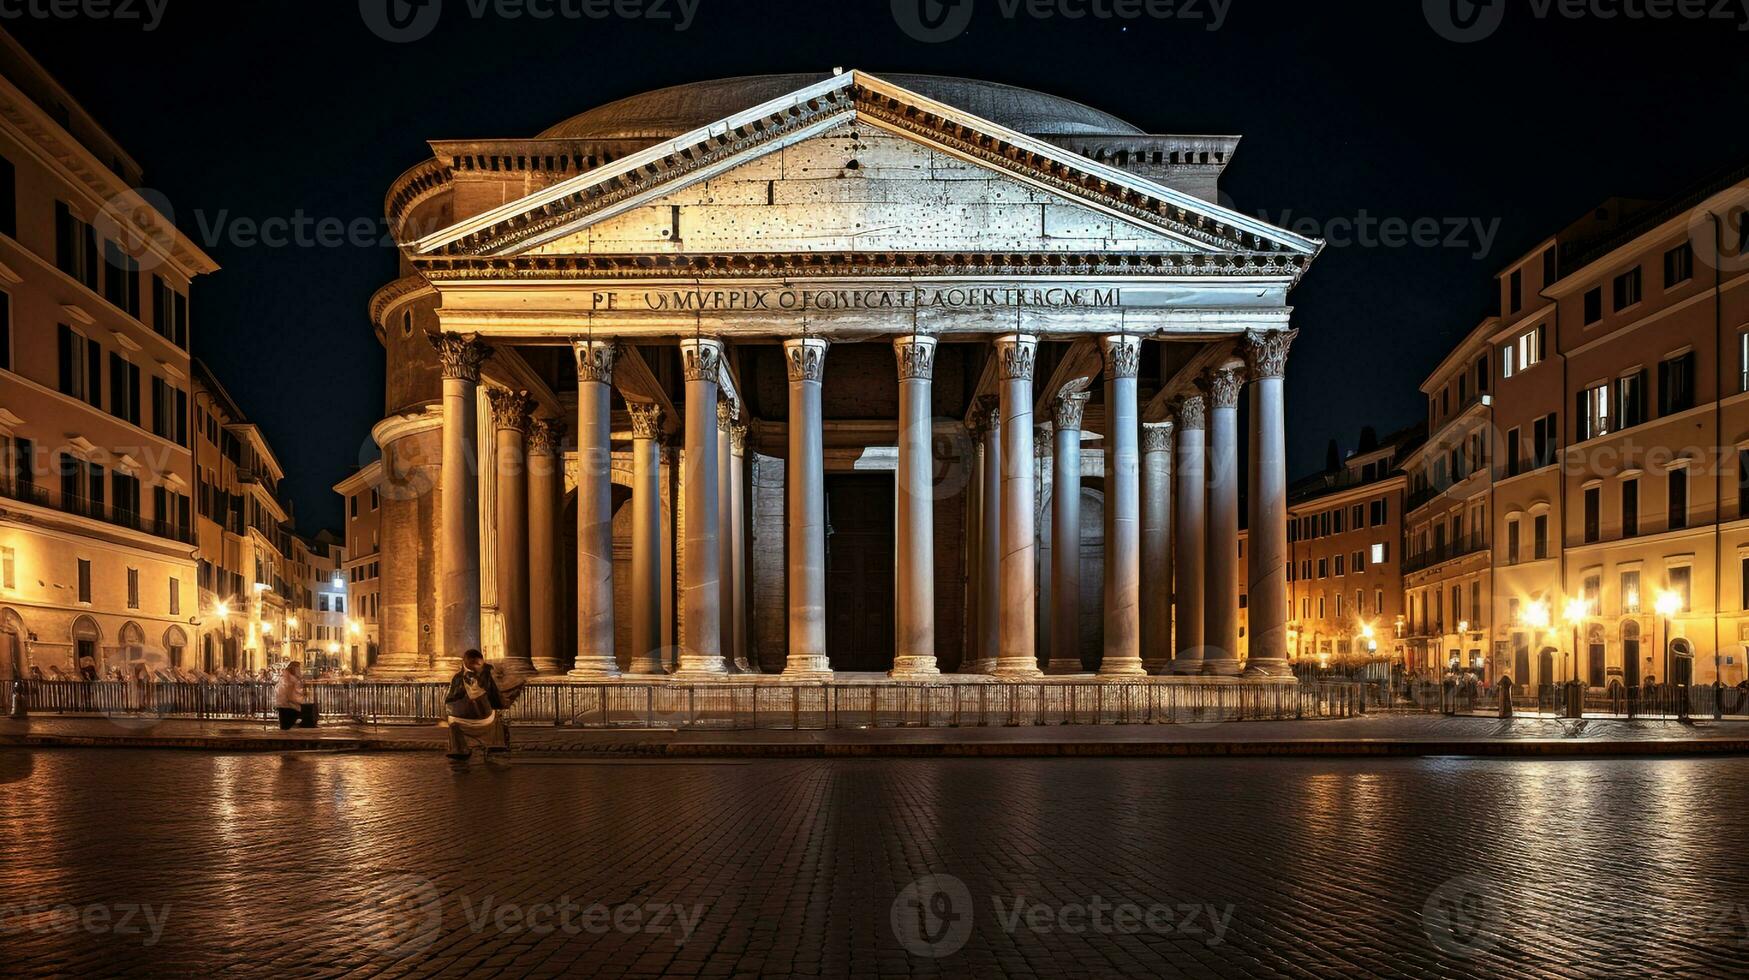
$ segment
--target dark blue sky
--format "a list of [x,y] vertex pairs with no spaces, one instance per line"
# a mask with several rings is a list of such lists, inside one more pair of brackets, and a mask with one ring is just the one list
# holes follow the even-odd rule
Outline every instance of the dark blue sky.
[[[367,429],[382,413],[382,354],[365,315],[367,297],[394,274],[393,250],[381,244],[272,245],[250,240],[250,227],[268,221],[380,222],[384,189],[401,171],[429,156],[425,139],[530,136],[561,119],[624,95],[690,80],[751,73],[829,70],[832,66],[973,76],[1050,91],[1105,109],[1151,132],[1243,134],[1225,185],[1235,207],[1332,239],[1365,220],[1424,220],[1468,229],[1454,246],[1350,243],[1329,247],[1294,297],[1302,333],[1289,364],[1291,466],[1295,475],[1320,467],[1328,438],[1351,447],[1362,424],[1390,430],[1420,417],[1419,380],[1486,311],[1494,270],[1608,195],[1662,195],[1749,158],[1749,19],[1660,22],[1536,16],[1534,4],[1512,2],[1491,37],[1461,45],[1435,31],[1420,0],[1304,2],[1197,0],[1172,19],[1032,18],[1010,0],[973,0],[969,30],[943,43],[922,43],[899,27],[905,9],[930,0],[700,0],[692,25],[677,31],[678,0],[660,0],[668,19],[530,19],[472,15],[486,0],[445,0],[435,30],[421,40],[392,44],[371,31],[354,0],[261,0],[245,3],[170,0],[155,30],[119,20],[10,20],[5,24],[138,159],[183,226],[225,268],[194,287],[195,348],[269,437],[290,473],[285,489],[304,531],[338,524],[341,509],[329,486],[370,455]],[[1110,9],[1106,0],[1037,0],[1053,11]],[[1434,17],[1470,10],[1469,0],[1430,0]]]

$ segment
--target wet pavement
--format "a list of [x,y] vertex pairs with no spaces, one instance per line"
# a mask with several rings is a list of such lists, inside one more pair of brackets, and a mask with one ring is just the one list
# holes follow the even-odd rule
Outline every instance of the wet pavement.
[[1,933],[7,974],[490,975],[1116,976],[1525,975],[1575,977],[1608,974],[1740,975],[1749,957],[1749,864],[1737,828],[1749,807],[1749,758],[1581,760],[1395,759],[616,760],[532,756],[458,771],[427,755],[0,749]]

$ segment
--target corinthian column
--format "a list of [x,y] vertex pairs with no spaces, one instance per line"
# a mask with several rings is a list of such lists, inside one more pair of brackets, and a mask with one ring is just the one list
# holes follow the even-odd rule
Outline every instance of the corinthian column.
[[975,570],[976,593],[973,638],[962,673],[989,674],[995,669],[999,650],[1001,537],[1000,532],[1001,472],[1001,424],[999,399],[983,395],[974,403],[972,434],[979,444],[975,501],[976,532],[972,560]]
[[1246,350],[1251,380],[1249,493],[1248,554],[1249,637],[1247,673],[1269,676],[1291,676],[1286,647],[1288,550],[1286,526],[1287,477],[1285,451],[1284,373],[1288,350],[1298,330],[1282,332],[1248,332]]
[[1147,672],[1155,674],[1170,672],[1173,652],[1171,643],[1173,578],[1171,534],[1173,420],[1144,425],[1141,434],[1142,467],[1141,476],[1142,575],[1148,584],[1142,595],[1141,619],[1143,663]]
[[458,658],[468,649],[480,649],[480,547],[476,401],[481,365],[493,350],[472,335],[446,333],[429,336],[440,361],[443,379],[443,421],[441,467],[439,579],[443,644],[439,660]]
[[734,549],[734,528],[738,521],[732,498],[735,466],[731,431],[735,423],[736,406],[727,399],[717,403],[717,455],[719,463],[717,485],[719,557],[718,574],[720,605],[721,648],[728,663],[735,672],[746,671],[746,663],[736,658],[734,602],[735,584],[737,577]]
[[566,669],[565,658],[560,658],[558,612],[561,602],[557,565],[559,508],[563,485],[563,472],[559,452],[565,425],[557,419],[536,419],[531,424],[528,439],[528,587],[529,653],[535,672],[553,675]]
[[678,676],[714,676],[726,673],[722,647],[719,575],[720,549],[717,507],[717,451],[716,408],[723,347],[719,340],[700,338],[681,342],[680,349],[685,380],[685,441],[681,472],[684,485],[684,552],[681,567],[681,649]]
[[628,404],[633,438],[632,468],[631,595],[631,648],[627,674],[658,675],[664,673],[661,645],[661,597],[662,589],[660,471],[660,439],[662,435],[662,412],[659,405],[633,402]]
[[829,678],[832,674],[826,647],[825,600],[825,531],[821,386],[828,342],[820,338],[797,338],[784,341],[789,383],[788,464],[786,475],[786,514],[788,521],[788,617],[789,647],[784,674],[788,676]]
[[1084,411],[1091,393],[1079,390],[1059,397],[1054,404],[1054,462],[1051,513],[1052,527],[1051,640],[1047,672],[1054,674],[1072,674],[1082,672],[1079,644],[1079,610],[1081,542],[1080,515],[1081,479],[1081,446]]
[[1240,671],[1238,647],[1238,604],[1237,545],[1238,538],[1237,407],[1243,380],[1238,362],[1212,370],[1206,382],[1210,400],[1207,469],[1207,550],[1209,557],[1205,602],[1205,671],[1212,674],[1237,675]]
[[726,651],[740,671],[753,673],[761,672],[759,664],[751,661],[748,622],[748,581],[746,480],[748,471],[746,461],[746,440],[749,432],[748,425],[736,423],[730,430],[730,478],[729,510],[734,516],[729,527],[728,549],[730,554],[731,582],[729,610],[732,646]]
[[620,673],[614,651],[613,560],[611,488],[611,412],[612,374],[616,352],[613,341],[598,342],[587,340],[573,342],[578,381],[577,472],[578,534],[577,577],[578,600],[578,648],[570,676],[585,678],[615,677]]
[[1000,381],[1002,460],[999,578],[1000,582],[998,660],[993,674],[1005,677],[1028,677],[1042,674],[1037,664],[1035,629],[1036,546],[1035,525],[1035,458],[1033,450],[1033,375],[1038,342],[1034,335],[1012,334],[996,339]]
[[1104,644],[1100,675],[1143,675],[1140,640],[1140,527],[1137,380],[1141,343],[1139,337],[1112,335],[1102,338],[1106,419],[1105,462],[1106,475],[1104,595]]
[[896,481],[897,499],[896,581],[896,651],[890,676],[905,678],[938,676],[935,646],[933,496],[931,457],[933,438],[932,371],[937,342],[934,337],[914,334],[893,339],[899,386],[899,433]]
[[527,392],[493,388],[488,391],[495,432],[497,559],[498,599],[504,634],[503,668],[512,675],[534,673],[529,650],[530,625],[526,443],[533,404]]
[[1202,395],[1192,395],[1179,402],[1175,454],[1175,481],[1174,502],[1176,541],[1174,552],[1174,618],[1176,648],[1172,668],[1174,674],[1196,674],[1202,672],[1204,655],[1204,607],[1205,507],[1206,489],[1204,483],[1206,403]]

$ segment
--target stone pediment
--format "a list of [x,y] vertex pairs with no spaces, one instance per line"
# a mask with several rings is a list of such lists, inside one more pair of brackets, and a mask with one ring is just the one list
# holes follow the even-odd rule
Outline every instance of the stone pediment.
[[410,245],[411,258],[423,269],[440,270],[505,261],[541,265],[588,257],[637,263],[725,255],[794,256],[852,253],[971,254],[1017,258],[1061,255],[1075,263],[1092,256],[1158,256],[1171,265],[1219,263],[1296,280],[1321,244],[976,117],[860,72],[850,71],[469,218]]

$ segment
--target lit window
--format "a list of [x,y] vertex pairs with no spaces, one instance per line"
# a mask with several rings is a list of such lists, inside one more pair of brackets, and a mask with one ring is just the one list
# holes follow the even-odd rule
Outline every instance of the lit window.
[[1371,545],[1371,555],[1370,560],[1372,564],[1383,564],[1387,559],[1387,544],[1382,542]]

